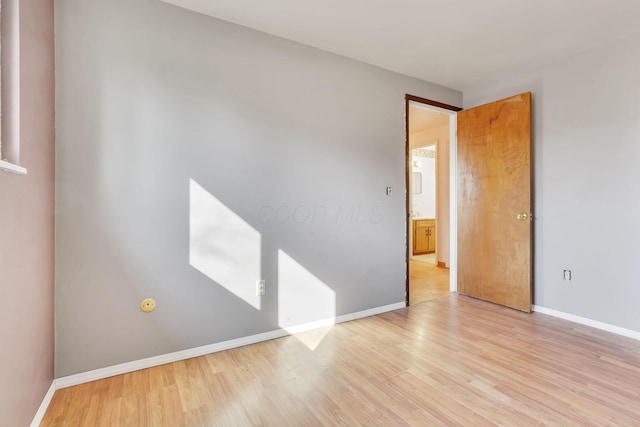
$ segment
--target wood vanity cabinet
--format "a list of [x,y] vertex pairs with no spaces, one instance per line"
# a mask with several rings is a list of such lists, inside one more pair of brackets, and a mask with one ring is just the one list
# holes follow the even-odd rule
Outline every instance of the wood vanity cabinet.
[[413,220],[413,254],[416,255],[436,252],[436,248],[435,244],[436,240],[436,228],[435,219],[420,219],[416,220]]

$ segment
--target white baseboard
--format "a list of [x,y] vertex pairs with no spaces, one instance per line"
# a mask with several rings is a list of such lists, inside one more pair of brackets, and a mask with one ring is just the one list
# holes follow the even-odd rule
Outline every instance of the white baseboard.
[[560,318],[591,327],[638,340],[640,340],[640,332],[605,323],[559,311],[539,306],[533,305],[532,306],[533,311],[555,317]]
[[31,423],[30,427],[38,427],[43,418],[56,390],[125,373],[204,355],[282,337],[293,334],[335,324],[346,322],[395,310],[405,308],[405,301],[393,304],[313,322],[285,329],[280,329],[255,335],[171,353],[143,359],[72,375],[54,379]]
[[336,318],[336,323],[342,323],[379,314],[400,309],[407,308],[406,301],[370,309],[354,313],[342,315]]
[[29,427],[38,427],[42,421],[45,414],[56,390],[57,390],[56,385],[56,380],[54,379],[48,390],[45,395]]
[[406,302],[398,303],[375,308],[359,312],[342,315],[336,317],[290,327],[285,328],[288,334],[294,334],[332,325],[346,322],[387,312],[403,308],[406,308]]
[[280,329],[264,333],[180,351],[125,363],[59,378],[55,380],[56,390],[88,382],[147,368],[213,353],[273,339],[317,328],[345,322],[403,308],[407,307],[405,302],[401,302],[353,313],[342,315],[332,318],[295,326],[287,329]]
[[[130,362],[54,379],[31,423],[31,427],[37,427],[43,418],[56,390],[125,373],[204,355],[282,337],[296,333],[371,316],[407,307],[405,301],[388,305],[300,325],[286,329],[280,329],[255,335],[199,347]],[[631,330],[547,308],[533,305],[533,311],[603,330],[634,339],[640,340],[640,332]]]
[[269,332],[199,347],[133,361],[63,377],[56,379],[58,389],[64,388],[109,377],[186,359],[204,355],[259,342],[277,338],[288,335],[283,329]]

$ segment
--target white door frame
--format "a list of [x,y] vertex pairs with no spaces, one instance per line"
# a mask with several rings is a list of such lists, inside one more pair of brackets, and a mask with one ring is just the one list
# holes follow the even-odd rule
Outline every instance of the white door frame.
[[457,292],[457,236],[457,174],[457,112],[448,111],[449,116],[449,147],[450,173],[449,177],[450,191],[449,205],[450,225],[450,253],[449,257],[450,263],[450,292]]
[[[406,105],[409,107],[413,105],[425,109],[449,115],[449,178],[450,184],[449,209],[450,223],[449,244],[450,292],[457,292],[457,112],[449,109],[442,108],[421,102],[416,100],[410,99]],[[411,219],[410,212],[407,212],[407,221],[409,221],[409,230],[411,230],[410,224]],[[407,182],[406,194],[409,198],[410,187]],[[406,118],[408,124],[408,119],[409,109],[407,107]],[[410,147],[407,133],[407,139],[406,144]],[[409,235],[406,241],[410,242]],[[410,169],[405,173],[411,173]],[[408,248],[409,254],[412,248]],[[407,260],[409,263],[410,255]]]

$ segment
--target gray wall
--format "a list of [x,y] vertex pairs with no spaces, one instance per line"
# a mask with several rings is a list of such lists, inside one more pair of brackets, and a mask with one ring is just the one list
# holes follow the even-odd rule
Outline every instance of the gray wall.
[[[640,265],[638,255],[640,200],[640,34],[636,34],[585,52],[547,67],[484,87],[464,91],[464,108],[525,91],[533,91],[534,117],[535,228],[535,304],[568,313],[634,330],[640,332],[640,311],[637,306],[640,299]],[[572,282],[563,281],[563,269],[572,269]]]
[[[20,163],[28,169],[28,175],[16,175],[0,170],[0,426],[24,426],[29,425],[53,379],[54,333],[53,325],[54,309],[54,81],[53,0],[21,0],[20,5],[20,125]],[[16,133],[10,121],[3,120],[3,136]],[[4,87],[4,106],[10,105],[7,98],[9,91]],[[2,69],[3,77],[7,77],[8,67]]]
[[[56,2],[57,165],[57,253],[56,376],[62,376],[151,356],[264,332],[323,317],[327,307],[315,309],[317,295],[333,299],[335,315],[345,314],[405,301],[404,93],[408,93],[461,106],[461,93],[180,9],[155,0],[61,0]],[[258,276],[267,280],[267,295],[260,301],[239,298],[224,281],[231,280],[251,296]],[[210,196],[202,205],[211,211],[194,230],[194,204],[190,187]],[[144,315],[137,306],[144,297],[154,297],[159,304],[154,312]],[[277,288],[286,277],[289,296],[295,295],[299,279],[303,290],[294,300],[284,301]],[[279,321],[279,306],[295,307],[292,313]],[[211,262],[206,268],[194,267],[194,246],[198,259]],[[392,198],[385,195],[386,185],[395,188]]]

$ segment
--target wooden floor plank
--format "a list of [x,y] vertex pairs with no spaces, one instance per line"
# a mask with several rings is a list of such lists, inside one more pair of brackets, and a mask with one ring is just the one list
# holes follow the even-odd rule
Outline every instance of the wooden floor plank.
[[[640,425],[640,342],[540,314],[528,314],[454,294],[403,309],[300,334],[151,368],[56,391],[41,426],[200,426],[253,425],[276,426],[324,425],[438,426],[551,425]],[[307,338],[319,339],[318,345],[310,349]]]

